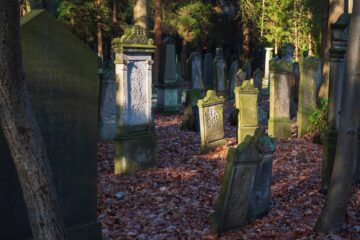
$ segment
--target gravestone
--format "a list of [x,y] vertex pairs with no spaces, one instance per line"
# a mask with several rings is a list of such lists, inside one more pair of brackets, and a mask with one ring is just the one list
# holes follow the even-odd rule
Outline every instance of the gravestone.
[[[34,10],[20,20],[21,24],[21,35],[22,53],[24,65],[24,75],[30,97],[37,122],[46,145],[55,186],[68,234],[68,240],[101,240],[101,225],[97,220],[97,161],[98,123],[98,109],[99,85],[97,56],[77,37],[73,33],[44,10]],[[0,240],[14,240],[33,239],[27,213],[15,167],[1,129],[0,130],[0,230]]]
[[328,109],[328,131],[325,137],[323,159],[322,163],[321,184],[321,190],[325,192],[328,188],[333,170],[333,166],[335,158],[340,115],[342,94],[345,77],[346,55],[348,43],[348,39],[349,27],[351,18],[350,14],[346,13],[339,17],[339,18],[335,23],[331,25],[331,47],[329,52],[330,56],[329,86]]
[[307,131],[309,125],[308,120],[309,115],[316,109],[316,78],[317,70],[319,67],[319,62],[316,58],[310,57],[300,57],[299,60],[300,75],[299,90],[299,96],[297,117],[298,133],[298,137],[302,137]]
[[113,48],[115,55],[115,70],[117,86],[116,100],[117,102],[117,129],[114,143],[115,147],[115,161],[114,166],[115,170],[115,174],[134,172],[157,165],[155,156],[156,150],[156,136],[154,130],[152,111],[152,56],[156,47],[152,45],[152,41],[147,38],[144,30],[136,25],[127,28],[124,34],[121,38],[115,38]]
[[175,42],[172,38],[166,37],[162,42],[161,61],[159,79],[159,84],[157,87],[157,110],[160,112],[170,114],[174,113],[178,113],[180,108],[179,86],[176,67],[176,55]]
[[292,65],[282,60],[272,60],[270,63],[270,114],[268,124],[268,131],[269,135],[273,137],[282,139],[286,139],[291,136],[290,104],[290,85],[292,74]]
[[237,139],[237,143],[239,144],[244,141],[245,137],[249,135],[252,136],[254,135],[255,131],[258,127],[258,108],[257,104],[258,96],[258,89],[255,88],[252,80],[245,80],[240,87],[236,87],[235,91],[236,97],[236,105],[239,110],[238,120]]
[[241,67],[236,74],[235,88],[236,87],[241,86],[241,84],[244,83],[242,82],[246,80],[246,73]]
[[235,60],[231,65],[229,73],[229,92],[228,97],[229,95],[229,100],[233,100],[235,96],[234,91],[235,90],[236,78],[237,73],[239,70],[239,64],[237,60]]
[[181,128],[182,130],[186,130],[200,132],[199,128],[200,128],[199,124],[198,111],[197,103],[201,98],[201,94],[200,90],[196,89],[190,89],[186,91],[186,92],[184,113]]
[[270,62],[273,57],[273,48],[265,48],[266,53],[265,58],[265,67],[264,78],[262,82],[262,95],[264,95],[268,96],[269,95],[270,87],[269,89],[270,73],[270,69],[269,71],[270,66]]
[[189,72],[191,81],[191,85],[193,89],[197,89],[201,91],[204,91],[203,77],[202,72],[202,58],[200,53],[198,52],[194,52],[192,53],[191,53],[188,60]]
[[223,56],[223,53],[222,48],[217,48],[216,51],[216,55],[213,62],[214,69],[215,89],[218,95],[222,96],[227,97],[227,92],[228,82],[226,72],[227,72],[227,68],[225,60]]
[[205,89],[208,90],[213,90],[214,88],[214,74],[213,61],[213,57],[211,53],[206,53],[204,57],[204,75]]
[[263,72],[258,68],[257,68],[254,73],[253,75],[254,85],[260,92],[262,88],[262,86]]
[[223,106],[225,99],[221,96],[217,96],[215,91],[211,90],[208,90],[204,99],[199,100],[197,104],[199,111],[200,132],[201,138],[201,152],[206,152],[219,146],[225,145],[227,143],[225,139],[224,129],[223,112]]
[[251,219],[262,216],[269,211],[271,181],[272,155],[275,149],[275,144],[272,139],[264,135],[263,130],[259,129],[256,132],[254,137],[247,136],[244,141],[235,148],[230,148],[228,152],[224,176],[221,185],[220,193],[215,206],[215,211],[213,218],[212,231],[217,233],[227,231],[235,228],[242,227]]

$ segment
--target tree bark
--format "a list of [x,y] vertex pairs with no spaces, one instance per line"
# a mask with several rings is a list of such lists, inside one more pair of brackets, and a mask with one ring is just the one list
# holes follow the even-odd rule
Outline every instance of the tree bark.
[[[102,61],[104,60],[103,45],[102,33],[101,22],[101,17],[99,13],[98,12],[97,19],[97,49],[98,55],[101,59]],[[100,10],[101,4],[101,0],[96,0],[96,5],[99,12]]]
[[335,161],[329,189],[324,207],[315,227],[315,230],[319,232],[336,232],[340,229],[345,217],[346,209],[351,190],[351,186],[353,179],[353,174],[355,163],[357,160],[357,151],[359,128],[360,106],[356,100],[360,91],[360,1],[355,1],[350,25],[349,44],[347,54],[347,62],[346,71],[344,86],[344,92],[347,93],[342,95],[340,122],[337,147]]
[[185,40],[182,40],[181,58],[181,63],[183,78],[184,76],[185,81],[191,81],[191,78],[187,79],[188,77],[187,61],[188,44]]
[[244,22],[246,23],[243,23],[243,40],[242,51],[242,55],[247,59],[251,58],[250,57],[250,30],[251,32],[250,27],[248,22]]
[[21,56],[19,12],[19,1],[9,0],[2,0],[0,3],[0,106],[0,124],[9,147],[18,175],[27,209],[32,232],[35,239],[44,240],[54,239],[59,240],[65,239],[65,230],[59,206],[57,202],[56,195],[49,165],[48,154],[33,112],[30,100],[23,77],[22,61]]
[[156,48],[154,63],[155,61],[155,84],[157,84],[159,83],[159,79],[160,65],[161,57],[160,59],[161,53],[161,38],[162,34],[161,23],[161,0],[155,0],[155,23],[154,30],[155,38],[154,40]]

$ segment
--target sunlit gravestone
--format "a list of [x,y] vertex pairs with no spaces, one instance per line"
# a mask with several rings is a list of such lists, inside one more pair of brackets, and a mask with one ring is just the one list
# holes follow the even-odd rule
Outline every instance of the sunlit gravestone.
[[270,136],[281,139],[286,139],[291,136],[291,130],[290,109],[290,86],[292,75],[292,64],[289,64],[282,60],[271,60],[270,63],[270,114],[268,122],[268,132]]
[[197,105],[199,109],[200,134],[201,138],[201,152],[207,152],[215,148],[226,144],[225,136],[224,131],[223,107],[225,100],[222,96],[217,96],[215,91],[209,90],[206,94],[205,98],[198,101]]
[[238,145],[244,140],[247,135],[254,136],[255,131],[258,127],[258,105],[257,107],[258,94],[259,90],[254,87],[253,80],[245,80],[240,87],[236,87],[234,92],[236,96],[236,105],[239,110],[237,134],[237,139]]
[[262,95],[267,95],[268,97],[270,89],[269,85],[270,79],[270,62],[273,57],[273,48],[265,48],[266,53],[265,58],[265,62],[264,77],[262,83]]
[[[22,53],[24,65],[24,77],[31,100],[36,119],[48,151],[51,170],[65,223],[69,240],[101,240],[101,225],[97,220],[97,159],[96,155],[98,138],[98,96],[99,90],[98,63],[96,54],[61,23],[44,10],[34,10],[21,19],[21,35]],[[0,240],[33,239],[17,174],[6,142],[0,129],[0,227]]]
[[115,71],[117,86],[116,98],[117,110],[117,127],[115,141],[115,162],[114,166],[116,174],[133,172],[155,166],[156,164],[155,154],[156,150],[156,136],[154,131],[154,127],[152,113],[152,63],[153,65],[152,55],[156,48],[146,36],[145,31],[137,25],[127,28],[123,36],[114,40],[115,66]]

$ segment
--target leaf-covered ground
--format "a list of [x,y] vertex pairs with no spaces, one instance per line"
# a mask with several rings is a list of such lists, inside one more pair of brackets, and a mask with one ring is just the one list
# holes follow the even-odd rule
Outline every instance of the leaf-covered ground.
[[[278,141],[273,163],[273,173],[271,199],[271,209],[268,215],[251,223],[242,229],[219,235],[215,235],[210,232],[211,216],[218,195],[225,166],[227,152],[228,148],[236,145],[236,128],[231,126],[227,120],[232,108],[226,106],[225,115],[226,137],[228,144],[207,154],[200,154],[200,139],[198,134],[180,130],[182,115],[162,116],[158,114],[155,118],[156,132],[158,136],[158,167],[134,174],[117,176],[113,174],[113,144],[105,143],[99,144],[98,155],[99,164],[98,219],[103,223],[103,235],[111,239],[255,239],[360,239],[360,185],[355,185],[349,206],[344,227],[340,235],[316,235],[312,230],[324,202],[324,195],[319,192],[320,186],[320,173],[322,150],[320,145],[313,144],[309,138],[284,140]],[[125,197],[120,200],[114,195],[119,192],[125,193]]]

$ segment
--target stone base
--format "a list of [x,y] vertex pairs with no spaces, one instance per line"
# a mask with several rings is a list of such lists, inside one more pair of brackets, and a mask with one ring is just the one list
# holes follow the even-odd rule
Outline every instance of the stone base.
[[246,136],[253,136],[255,132],[258,127],[259,126],[255,126],[253,127],[238,127],[237,134],[237,144],[239,144],[243,142]]
[[326,138],[325,138],[323,158],[322,162],[321,177],[321,191],[325,193],[328,189],[330,182],[333,169],[333,165],[335,160],[337,141],[337,135],[338,135],[336,130],[332,129],[327,134]]
[[308,131],[307,129],[309,124],[308,117],[311,111],[300,111],[300,109],[297,113],[297,118],[298,134],[298,138],[300,138],[305,135]]
[[148,132],[148,133],[130,135],[122,136],[117,136],[114,141],[115,149],[115,161],[114,166],[115,170],[115,174],[126,173],[130,173],[139,171],[156,166],[156,137],[155,133]]
[[219,139],[221,140],[214,141],[210,143],[208,143],[200,148],[201,152],[202,153],[206,153],[216,148],[227,144],[227,141],[224,139]]
[[282,139],[286,139],[290,137],[292,128],[291,125],[292,123],[290,119],[282,118],[278,118],[280,119],[269,119],[268,124],[268,135],[272,137]]
[[176,114],[180,112],[181,105],[180,102],[180,97],[179,85],[175,84],[166,84],[162,85],[158,85],[157,88],[157,100],[156,111],[160,113],[167,114]]

